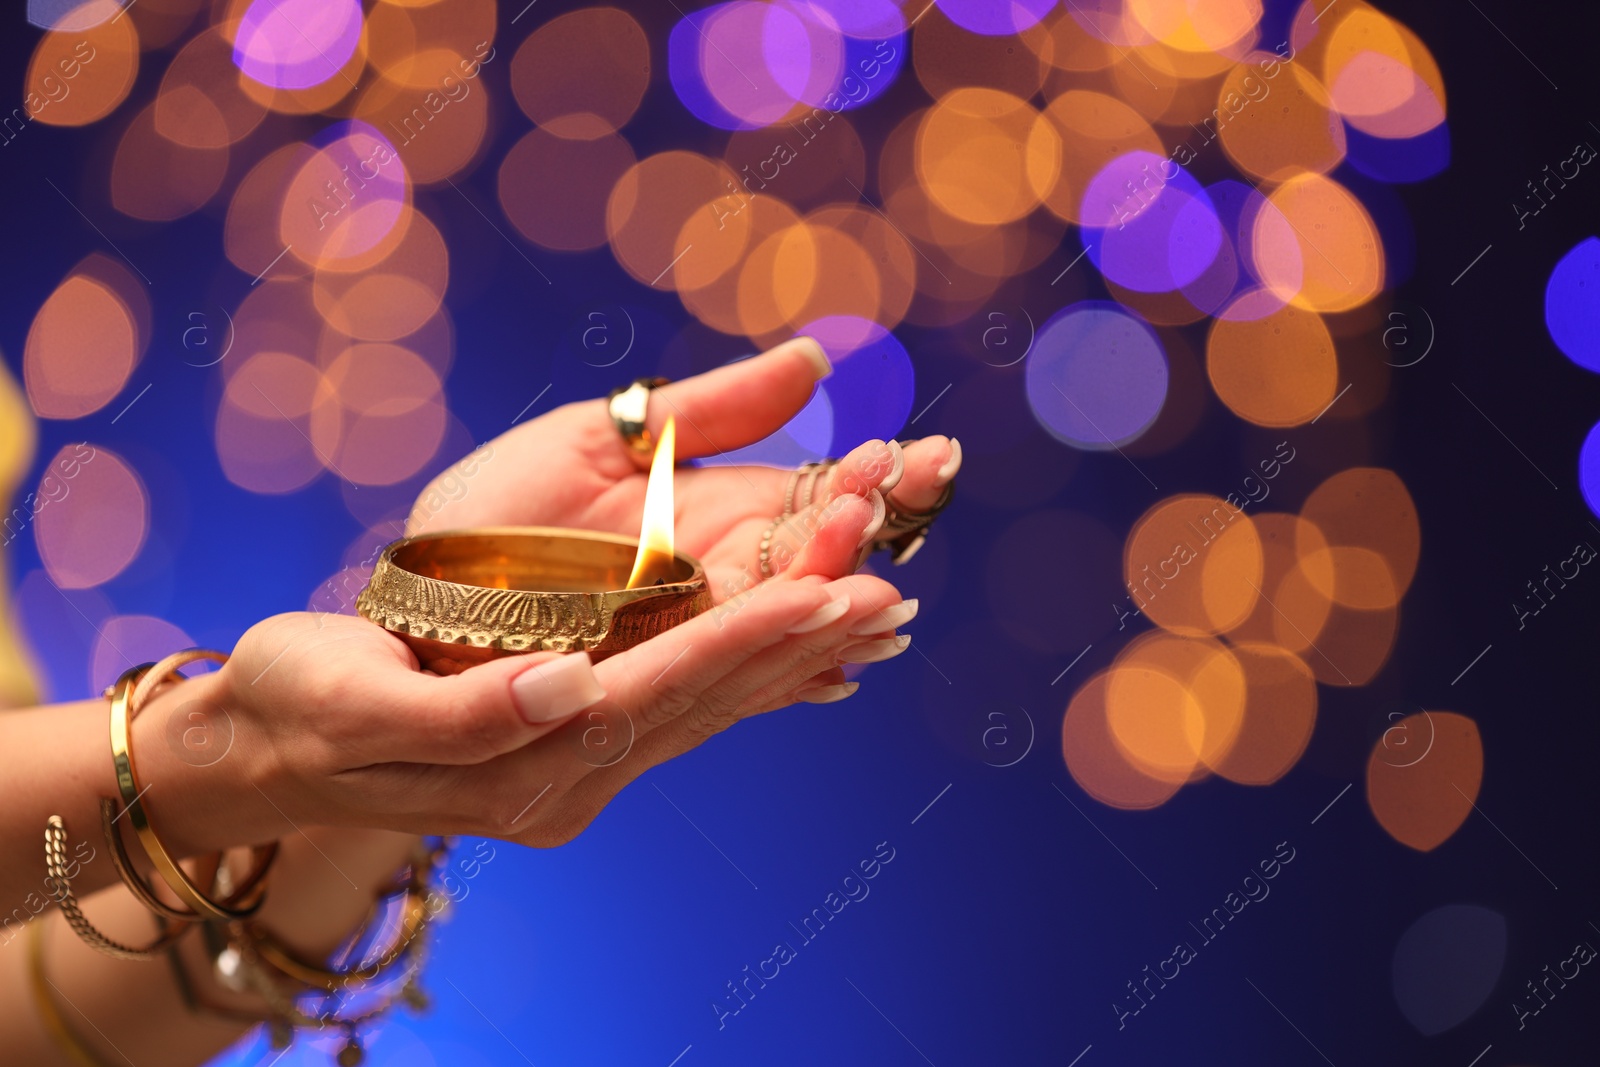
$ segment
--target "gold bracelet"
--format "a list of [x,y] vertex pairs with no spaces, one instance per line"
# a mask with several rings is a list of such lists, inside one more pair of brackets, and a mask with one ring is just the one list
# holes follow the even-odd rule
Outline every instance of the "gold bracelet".
[[[191,913],[175,908],[162,901],[145,881],[134,869],[121,836],[115,825],[118,809],[117,801],[102,796],[100,806],[102,832],[119,878],[141,904],[156,915],[170,920],[192,923],[200,918]],[[202,878],[210,889],[215,889],[224,854],[218,852],[207,856],[201,863]]]
[[[394,889],[404,893],[406,911],[401,933],[374,964],[343,972],[304,962],[283,949],[269,931],[256,922],[202,925],[207,954],[218,977],[225,974],[221,962],[226,952],[234,957],[225,972],[233,977],[223,983],[236,990],[252,989],[265,1000],[268,1011],[262,1013],[229,1007],[211,1000],[189,975],[175,948],[168,952],[180,993],[192,1013],[206,1012],[236,1021],[265,1022],[273,1049],[284,1049],[293,1043],[296,1030],[342,1030],[345,1041],[336,1058],[340,1065],[360,1064],[364,1055],[360,1029],[401,1003],[415,1012],[425,1011],[431,1002],[418,983],[426,951],[429,878],[448,853],[448,838],[415,853],[405,877],[394,882]],[[391,977],[382,973],[403,965],[409,969],[395,991],[382,994],[367,1008],[350,1015],[306,1011],[298,999],[305,993],[321,993],[325,998],[356,982],[377,984]],[[379,909],[377,905],[362,930],[368,930]],[[362,931],[352,936],[358,944]]]
[[[283,944],[281,940],[263,925],[254,921],[240,924],[253,942],[253,950],[263,961],[287,977],[308,986],[333,992],[358,983],[371,982],[383,971],[403,958],[429,921],[427,880],[432,868],[446,852],[443,846],[414,857],[407,879],[396,887],[402,896],[400,928],[395,940],[372,963],[343,970],[337,970],[306,961]],[[369,928],[386,900],[392,897],[391,893],[377,899],[362,929]]]
[[28,950],[30,986],[39,1018],[53,1042],[79,1067],[110,1067],[67,1021],[56,1004],[52,991],[55,987],[46,974],[44,967],[44,916],[30,922]]
[[193,649],[171,655],[154,665],[135,668],[119,678],[110,701],[110,741],[119,792],[139,842],[156,871],[179,898],[193,910],[181,916],[189,921],[200,919],[222,922],[238,921],[252,916],[260,907],[265,895],[263,880],[279,849],[276,841],[253,848],[253,868],[231,895],[221,902],[211,900],[170,855],[152,827],[142,803],[130,741],[130,723],[159,682],[175,675],[178,668],[202,658],[226,663],[227,655],[209,650]]
[[179,922],[168,922],[153,942],[143,947],[129,946],[106,937],[84,915],[72,890],[66,868],[66,828],[60,816],[50,815],[45,830],[45,850],[48,881],[52,888],[52,895],[70,926],[79,938],[96,950],[115,959],[147,961],[158,955],[187,929],[186,924]]
[[240,967],[249,987],[263,997],[269,1010],[261,1014],[219,1005],[205,997],[189,974],[175,948],[168,951],[181,995],[192,1014],[207,1013],[236,1022],[265,1023],[270,1046],[277,1051],[293,1045],[296,1030],[342,1030],[345,1041],[336,1058],[337,1064],[355,1067],[365,1058],[359,1029],[402,1004],[417,1014],[427,1010],[432,1001],[418,983],[424,955],[425,937],[412,943],[403,957],[414,965],[397,991],[383,995],[365,1009],[351,1015],[311,1014],[301,1008],[296,1000],[305,989],[286,994],[260,958],[254,955],[250,943],[231,940],[224,929],[209,923],[202,928],[208,940],[208,956],[230,948],[240,953]]

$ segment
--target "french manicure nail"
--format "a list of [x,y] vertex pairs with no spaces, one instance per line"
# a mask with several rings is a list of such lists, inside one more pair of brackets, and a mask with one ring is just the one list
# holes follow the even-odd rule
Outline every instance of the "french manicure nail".
[[898,441],[891,440],[886,443],[894,462],[890,471],[881,481],[878,488],[881,493],[888,493],[901,481],[905,470],[905,461],[903,448]]
[[911,621],[917,614],[919,601],[915,597],[887,607],[862,620],[849,632],[851,636],[856,636],[882,632],[896,629]]
[[789,628],[786,634],[795,635],[813,632],[835,622],[848,612],[850,605],[849,597],[845,595],[833,600],[817,609],[804,619]]
[[908,647],[911,641],[910,635],[898,635],[894,637],[858,643],[845,648],[838,655],[839,662],[858,664],[874,663],[884,661],[900,654]]
[[796,693],[796,699],[807,703],[820,704],[832,703],[845,699],[857,691],[860,683],[854,682],[847,682],[840,684],[818,686]]
[[864,497],[873,509],[873,517],[869,522],[864,530],[858,543],[858,548],[864,548],[868,546],[876,539],[886,520],[886,503],[882,494],[877,489],[873,489]]
[[960,469],[962,462],[962,450],[959,442],[956,438],[950,437],[950,455],[946,462],[936,471],[934,479],[935,487],[942,487],[950,482]]
[[808,360],[812,365],[815,380],[819,380],[829,375],[833,369],[831,363],[819,342],[808,336],[803,336],[797,339],[796,347]]
[[595,675],[587,652],[574,652],[536,665],[517,675],[511,682],[512,700],[522,717],[530,724],[544,724],[564,719],[604,699],[606,694]]

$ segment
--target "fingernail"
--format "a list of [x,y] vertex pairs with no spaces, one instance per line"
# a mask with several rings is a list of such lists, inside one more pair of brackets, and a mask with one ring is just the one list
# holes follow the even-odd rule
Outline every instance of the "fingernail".
[[882,494],[874,488],[864,497],[873,509],[873,517],[866,526],[858,543],[858,548],[865,548],[873,542],[882,528],[886,520],[886,503]]
[[807,359],[812,364],[814,375],[814,380],[819,380],[829,375],[832,369],[832,365],[820,344],[814,339],[808,336],[801,336],[797,341],[796,347]]
[[849,596],[843,595],[827,603],[787,630],[788,635],[797,635],[813,632],[836,621],[848,612],[850,605]]
[[838,684],[817,686],[800,692],[796,694],[796,699],[807,703],[820,704],[832,703],[845,699],[857,691],[860,683],[854,682]]
[[544,724],[564,719],[605,698],[605,692],[595,675],[587,652],[575,652],[538,664],[516,676],[511,683],[513,702],[524,719],[531,724]]
[[913,598],[888,607],[859,622],[856,628],[849,631],[850,635],[855,636],[894,630],[911,621],[917,615],[919,600]]
[[911,641],[910,635],[898,635],[894,637],[859,643],[845,648],[837,655],[840,663],[864,664],[884,661],[900,654],[908,647]]
[[934,479],[934,487],[941,488],[952,480],[960,469],[962,462],[962,450],[959,442],[956,438],[950,437],[950,455],[946,462],[936,471]]
[[893,465],[890,471],[881,481],[878,488],[881,493],[888,493],[901,481],[905,470],[905,461],[903,448],[899,442],[891,440],[886,443],[893,459]]

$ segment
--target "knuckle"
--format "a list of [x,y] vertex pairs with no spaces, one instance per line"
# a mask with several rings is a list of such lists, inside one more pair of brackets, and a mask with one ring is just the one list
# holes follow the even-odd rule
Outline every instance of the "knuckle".
[[570,843],[577,838],[595,816],[591,813],[582,815],[560,814],[540,819],[531,825],[516,833],[515,839],[518,843],[537,848],[557,848]]
[[714,706],[701,705],[682,717],[680,726],[696,745],[726,730],[736,722],[738,717],[732,708],[720,709]]
[[492,795],[486,799],[486,810],[479,812],[477,821],[482,825],[483,836],[505,839],[517,834],[519,826],[524,826],[531,821],[537,823],[537,819],[529,811],[528,799],[521,790],[509,786],[496,789]]
[[437,704],[438,729],[432,729],[430,723],[421,724],[430,736],[430,743],[442,743],[459,756],[472,762],[483,762],[501,753],[504,749],[510,724],[506,716],[497,714],[498,710],[465,694],[451,693],[439,697]]
[[698,696],[697,690],[686,674],[678,679],[660,678],[649,688],[649,699],[644,702],[639,715],[646,727],[658,726],[681,716],[694,704]]

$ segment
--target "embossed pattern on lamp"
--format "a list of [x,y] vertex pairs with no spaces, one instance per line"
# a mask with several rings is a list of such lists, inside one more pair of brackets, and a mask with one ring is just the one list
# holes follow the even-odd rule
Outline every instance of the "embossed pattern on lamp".
[[592,531],[545,527],[502,527],[428,534],[399,540],[385,548],[357,602],[358,613],[403,638],[427,669],[448,675],[500,656],[533,651],[587,651],[597,658],[634,646],[710,608],[711,598],[703,567],[693,558],[674,551],[672,478],[675,435],[669,418],[652,461],[641,539]]

